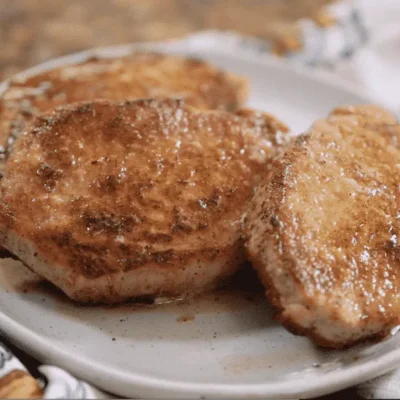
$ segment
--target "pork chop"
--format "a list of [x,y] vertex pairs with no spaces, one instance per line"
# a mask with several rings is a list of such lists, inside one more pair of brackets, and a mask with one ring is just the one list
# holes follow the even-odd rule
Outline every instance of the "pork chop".
[[[209,109],[234,110],[244,103],[247,97],[247,81],[243,78],[221,70],[205,62],[179,56],[149,53],[137,53],[127,57],[108,59],[91,59],[78,65],[70,65],[37,75],[22,81],[11,81],[7,89],[0,97],[0,147],[0,162],[6,159],[16,137],[24,130],[27,123],[40,113],[52,111],[55,107],[69,103],[99,99],[121,100],[155,97],[155,98],[174,97],[186,99],[187,103],[198,108]],[[4,170],[4,161],[1,166]]]
[[246,246],[248,255],[266,288],[267,297],[278,310],[280,320],[289,330],[311,337],[318,345],[334,348],[346,347],[367,339],[379,339],[388,335],[393,327],[400,324],[400,198],[399,194],[400,172],[400,153],[397,144],[400,137],[400,128],[394,116],[382,109],[364,106],[338,109],[325,120],[315,123],[308,133],[298,137],[274,163],[253,197],[245,221]]
[[246,110],[237,113],[202,111],[190,107],[177,100],[138,100],[124,103],[97,102],[72,105],[37,120],[30,130],[20,137],[8,162],[7,173],[1,181],[0,229],[4,246],[17,256],[33,270],[59,287],[71,298],[82,303],[113,303],[138,296],[182,296],[196,293],[213,287],[236,272],[243,259],[244,254],[241,236],[241,221],[254,185],[259,180],[270,160],[284,143],[286,127],[270,115]]

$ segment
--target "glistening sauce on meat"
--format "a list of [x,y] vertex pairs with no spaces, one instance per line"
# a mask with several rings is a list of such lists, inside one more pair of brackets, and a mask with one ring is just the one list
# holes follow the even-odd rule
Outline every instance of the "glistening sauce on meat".
[[7,175],[3,180],[2,229],[7,231],[8,246],[14,250],[20,249],[13,238],[21,238],[32,247],[18,254],[23,261],[79,301],[114,302],[135,296],[151,295],[155,296],[189,294],[214,286],[235,272],[243,259],[240,231],[241,220],[254,186],[263,174],[271,158],[283,147],[286,127],[269,115],[246,110],[234,114],[219,112],[200,112],[185,106],[179,101],[140,100],[116,105],[105,101],[76,105],[41,118],[20,140],[10,161]]
[[[177,322],[186,322],[194,320],[198,315],[214,313],[233,312],[238,312],[259,303],[264,303],[264,290],[253,270],[249,266],[238,273],[223,287],[197,295],[195,298],[191,297],[183,299],[170,299],[166,298],[154,299],[149,297],[132,299],[120,304],[109,306],[95,306],[96,309],[108,312],[123,313],[128,316],[132,313],[146,313],[154,311],[177,315]],[[7,282],[8,291],[21,293],[30,296],[39,296],[43,299],[48,299],[60,305],[61,312],[65,312],[65,307],[76,309],[76,304],[68,299],[66,295],[55,286],[39,277],[30,271],[18,261],[9,260],[0,266],[3,282]]]
[[182,98],[192,105],[200,108],[211,109],[234,110],[246,100],[247,92],[245,79],[220,70],[205,62],[177,56],[149,53],[136,53],[127,57],[106,59],[92,58],[80,64],[64,66],[23,80],[12,80],[4,93],[0,97],[0,161],[8,156],[15,140],[24,130],[34,117],[44,112],[49,112],[59,106],[76,102],[98,99],[120,100],[144,98]]
[[292,330],[310,335],[319,344],[330,347],[343,347],[368,338],[380,338],[390,333],[392,327],[399,324],[400,294],[398,289],[400,278],[400,256],[399,237],[400,233],[399,194],[400,171],[399,150],[400,127],[393,115],[377,107],[362,106],[336,109],[326,120],[317,122],[307,134],[298,138],[289,149],[275,164],[270,179],[263,182],[255,197],[247,219],[248,247],[250,257],[268,289],[269,299],[280,309],[280,318]]

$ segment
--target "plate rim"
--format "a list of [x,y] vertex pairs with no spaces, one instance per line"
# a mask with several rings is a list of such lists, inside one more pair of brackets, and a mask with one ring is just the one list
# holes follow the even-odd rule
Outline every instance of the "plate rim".
[[193,51],[206,51],[212,53],[224,54],[237,59],[266,63],[268,66],[303,76],[307,79],[315,81],[335,89],[341,89],[350,94],[368,101],[372,101],[367,92],[353,82],[329,71],[305,66],[301,64],[287,62],[271,53],[260,50],[260,45],[263,41],[254,37],[242,35],[232,31],[204,30],[183,37],[160,41],[138,42],[109,46],[101,46],[53,58],[19,72],[0,82],[0,97],[4,93],[11,81],[25,78],[54,69],[61,66],[72,65],[86,61],[91,58],[110,58],[132,54],[136,51],[141,50],[155,51],[168,54],[177,50],[186,53]]
[[[349,367],[345,370],[340,369],[322,374],[311,381],[305,381],[302,377],[276,383],[272,382],[259,384],[205,383],[182,382],[178,380],[156,378],[131,372],[126,372],[91,361],[77,354],[72,354],[50,342],[37,333],[0,311],[0,331],[10,341],[27,350],[38,359],[46,362],[50,361],[76,374],[80,379],[84,379],[105,390],[110,390],[109,384],[106,388],[100,383],[112,377],[115,389],[124,384],[139,394],[152,392],[161,397],[166,395],[179,396],[225,398],[243,398],[243,396],[255,398],[317,396],[333,392],[383,374],[397,367],[400,361],[400,348],[394,349],[357,365]],[[203,31],[182,38],[164,41],[136,43],[94,48],[55,58],[18,73],[0,83],[0,96],[5,92],[11,80],[21,79],[65,65],[72,65],[86,60],[92,57],[106,58],[127,55],[138,50],[153,50],[169,53],[176,51],[183,53],[205,51],[210,54],[221,54],[234,58],[262,64],[275,69],[295,74],[315,83],[334,89],[339,89],[366,102],[371,101],[366,93],[349,81],[344,80],[329,72],[317,70],[311,71],[305,67],[288,63],[266,53],[261,53],[256,48],[260,40],[248,37],[246,44],[242,44],[244,36],[233,32]],[[121,394],[130,395],[121,390]]]
[[[23,349],[28,349],[32,355],[48,364],[49,361],[55,365],[68,370],[79,379],[83,379],[104,390],[110,391],[110,385],[105,386],[101,383],[113,375],[113,387],[118,388],[119,384],[129,386],[129,392],[122,390],[119,394],[132,396],[131,388],[140,395],[151,392],[156,393],[155,399],[164,396],[185,396],[185,398],[230,398],[234,399],[253,398],[263,399],[272,397],[287,398],[296,398],[315,397],[334,392],[386,373],[397,366],[400,359],[400,349],[396,349],[378,356],[359,365],[349,367],[344,371],[340,369],[334,371],[323,373],[311,382],[300,378],[274,383],[270,382],[261,384],[238,384],[226,383],[220,384],[190,383],[176,380],[156,378],[146,375],[122,371],[112,368],[105,367],[78,354],[72,354],[62,348],[57,347],[54,343],[48,342],[45,338],[16,321],[2,312],[0,312],[1,333],[11,342],[18,345]],[[89,372],[94,371],[96,378]]]

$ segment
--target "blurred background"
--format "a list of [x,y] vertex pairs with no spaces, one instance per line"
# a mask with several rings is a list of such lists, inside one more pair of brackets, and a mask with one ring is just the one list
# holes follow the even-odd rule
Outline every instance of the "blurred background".
[[303,18],[312,18],[322,25],[331,23],[329,17],[322,12],[324,6],[333,0],[0,0],[0,80],[5,78],[21,70],[51,58],[92,47],[141,41],[151,41],[179,37],[198,30],[211,29],[233,30],[270,41],[276,54],[281,54],[286,51],[301,48],[301,39],[296,22]]

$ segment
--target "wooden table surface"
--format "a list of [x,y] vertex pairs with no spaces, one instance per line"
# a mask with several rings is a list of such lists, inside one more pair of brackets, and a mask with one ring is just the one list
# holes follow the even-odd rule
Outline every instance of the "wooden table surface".
[[[278,43],[282,37],[296,38],[297,30],[296,21],[305,17],[317,18],[320,14],[321,7],[333,0],[82,0],[0,0],[0,80],[28,67],[54,57],[93,47],[141,41],[158,40],[182,36],[189,33],[204,29],[218,29],[233,30]],[[30,370],[34,377],[37,373],[37,362],[20,350],[9,346]],[[357,399],[355,391],[351,389],[333,395],[321,397],[321,400],[337,400],[345,398]]]
[[133,42],[158,40],[182,36],[192,32],[204,29],[221,29],[234,30],[265,39],[276,39],[281,35],[296,33],[295,22],[304,17],[315,17],[322,6],[333,0],[82,0],[0,0],[0,78],[4,77],[53,57],[93,47]]

